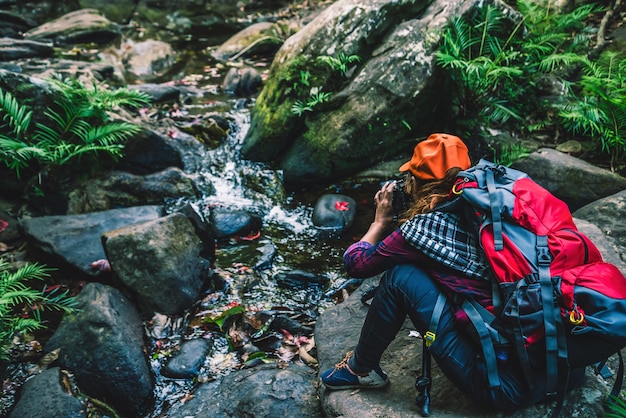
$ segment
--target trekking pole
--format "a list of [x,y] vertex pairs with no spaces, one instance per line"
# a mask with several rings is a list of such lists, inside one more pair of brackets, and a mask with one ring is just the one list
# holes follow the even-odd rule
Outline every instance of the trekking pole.
[[421,408],[420,415],[427,418],[430,414],[430,399],[431,377],[431,357],[429,349],[427,347],[427,341],[423,339],[422,360],[422,374],[416,380],[415,386],[418,392],[416,399],[416,404]]

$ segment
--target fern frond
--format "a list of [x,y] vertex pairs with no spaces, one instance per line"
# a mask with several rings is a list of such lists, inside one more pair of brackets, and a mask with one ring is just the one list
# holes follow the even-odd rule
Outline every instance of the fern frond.
[[0,89],[0,114],[5,113],[1,120],[5,120],[12,129],[16,135],[22,134],[28,130],[33,112],[25,106],[21,106],[10,92]]
[[50,276],[51,269],[43,265],[36,263],[29,263],[18,268],[15,272],[11,273],[14,276],[19,280],[42,280]]
[[585,23],[585,20],[594,14],[601,12],[603,8],[596,5],[589,4],[580,6],[568,13],[559,14],[555,18],[555,27],[558,32],[570,32],[582,29]]
[[140,132],[142,128],[137,125],[124,122],[118,122],[105,125],[93,127],[87,124],[77,126],[73,133],[80,137],[84,144],[95,144],[103,146],[112,146],[123,142],[129,137]]
[[4,335],[10,334],[11,336],[16,334],[23,333],[30,333],[44,328],[43,324],[39,321],[35,319],[29,318],[11,318],[6,321],[2,321],[9,330],[10,331]]
[[138,108],[148,106],[151,101],[151,97],[147,94],[138,90],[134,90],[126,88],[120,88],[113,90],[100,90],[93,96],[93,106],[103,111],[113,110],[118,107],[127,106],[133,108]]
[[35,303],[42,299],[41,293],[32,289],[13,289],[3,293],[3,294],[0,298],[0,305],[8,308],[16,306],[22,304],[30,304]]
[[498,101],[490,104],[484,111],[487,117],[493,121],[499,123],[505,123],[512,118],[523,122],[524,118],[509,107],[507,107],[505,101]]
[[561,54],[553,54],[545,56],[539,61],[538,67],[540,71],[548,73],[553,72],[560,68],[570,67],[576,64],[584,64],[588,62],[587,58],[583,56],[573,53],[565,53]]

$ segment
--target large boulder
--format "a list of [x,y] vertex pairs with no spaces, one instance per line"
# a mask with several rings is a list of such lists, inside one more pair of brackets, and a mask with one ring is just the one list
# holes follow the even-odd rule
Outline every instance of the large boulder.
[[173,67],[177,60],[177,54],[170,44],[162,41],[150,39],[141,42],[127,41],[122,45],[122,61],[124,68],[126,79],[129,84],[136,81],[148,82],[160,79],[172,71]]
[[126,287],[132,290],[136,296],[140,309],[145,312],[156,312],[168,315],[179,315],[199,298],[203,282],[203,276],[208,266],[207,260],[203,260],[200,255],[204,248],[201,240],[198,236],[190,219],[182,213],[174,213],[167,216],[140,224],[133,225],[104,233],[102,239],[111,267]]
[[80,9],[72,12],[34,28],[25,33],[24,37],[29,40],[44,41],[50,41],[57,45],[68,45],[86,43],[94,43],[98,45],[105,45],[117,39],[121,36],[121,27],[108,19],[97,9]]
[[[252,111],[251,124],[242,148],[243,156],[249,159],[276,163],[284,172],[285,183],[291,188],[316,184],[356,172],[401,152],[409,155],[416,137],[425,136],[434,129],[438,111],[444,112],[434,82],[435,55],[438,33],[451,17],[462,15],[474,5],[475,1],[376,0],[368,2],[356,0],[339,0],[320,13],[315,19],[285,42],[274,58],[267,81]],[[343,73],[331,69],[317,58],[324,56],[338,58],[358,56],[362,61],[349,63]],[[330,101],[319,103],[299,116],[293,109],[300,102],[306,102],[321,92],[332,92]],[[310,76],[302,79],[307,72]]]
[[527,173],[534,180],[562,200],[566,202],[572,211],[597,200],[609,196],[626,189],[626,178],[567,154],[550,148],[542,148],[515,162],[510,166]]
[[175,404],[168,412],[168,417],[173,418],[193,417],[198,418],[229,417],[293,417],[322,418],[315,386],[315,372],[308,367],[301,364],[291,364],[286,368],[280,368],[275,365],[264,365],[237,371],[224,376],[218,376],[215,381],[202,384],[196,390],[193,397],[188,402]]
[[81,390],[91,396],[111,405],[124,416],[137,417],[146,412],[153,398],[154,379],[145,354],[144,329],[138,313],[133,304],[116,289],[99,283],[88,283],[76,298],[78,309],[75,313],[66,315],[53,336],[49,339],[44,348],[45,352],[61,349],[55,364],[72,372]]
[[86,409],[78,398],[67,392],[62,382],[63,377],[60,368],[53,367],[28,380],[21,389],[19,400],[9,414],[9,418],[36,417],[45,417],[47,416],[59,418],[82,418],[87,417]]
[[128,207],[155,204],[160,204],[169,199],[177,199],[183,197],[192,198],[199,194],[198,188],[193,179],[181,170],[175,167],[170,167],[162,171],[144,176],[118,171],[108,173],[105,177],[89,180],[80,184],[69,196],[68,214],[74,214],[107,210],[117,207]]

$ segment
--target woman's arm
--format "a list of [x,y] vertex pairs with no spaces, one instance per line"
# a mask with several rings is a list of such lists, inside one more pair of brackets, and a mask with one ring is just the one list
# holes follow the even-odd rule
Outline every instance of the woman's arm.
[[347,272],[351,277],[358,278],[366,278],[374,276],[396,265],[404,263],[418,263],[427,259],[423,254],[404,239],[399,229],[397,229],[381,241],[373,245],[365,241],[360,241],[353,244],[348,248],[344,254],[344,264]]

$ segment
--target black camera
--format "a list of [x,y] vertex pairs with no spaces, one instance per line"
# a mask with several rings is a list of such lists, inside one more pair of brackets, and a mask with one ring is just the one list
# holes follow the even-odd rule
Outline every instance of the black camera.
[[392,205],[394,217],[393,216],[394,221],[397,221],[402,213],[406,211],[410,206],[410,196],[406,192],[406,177],[396,181],[392,193]]

